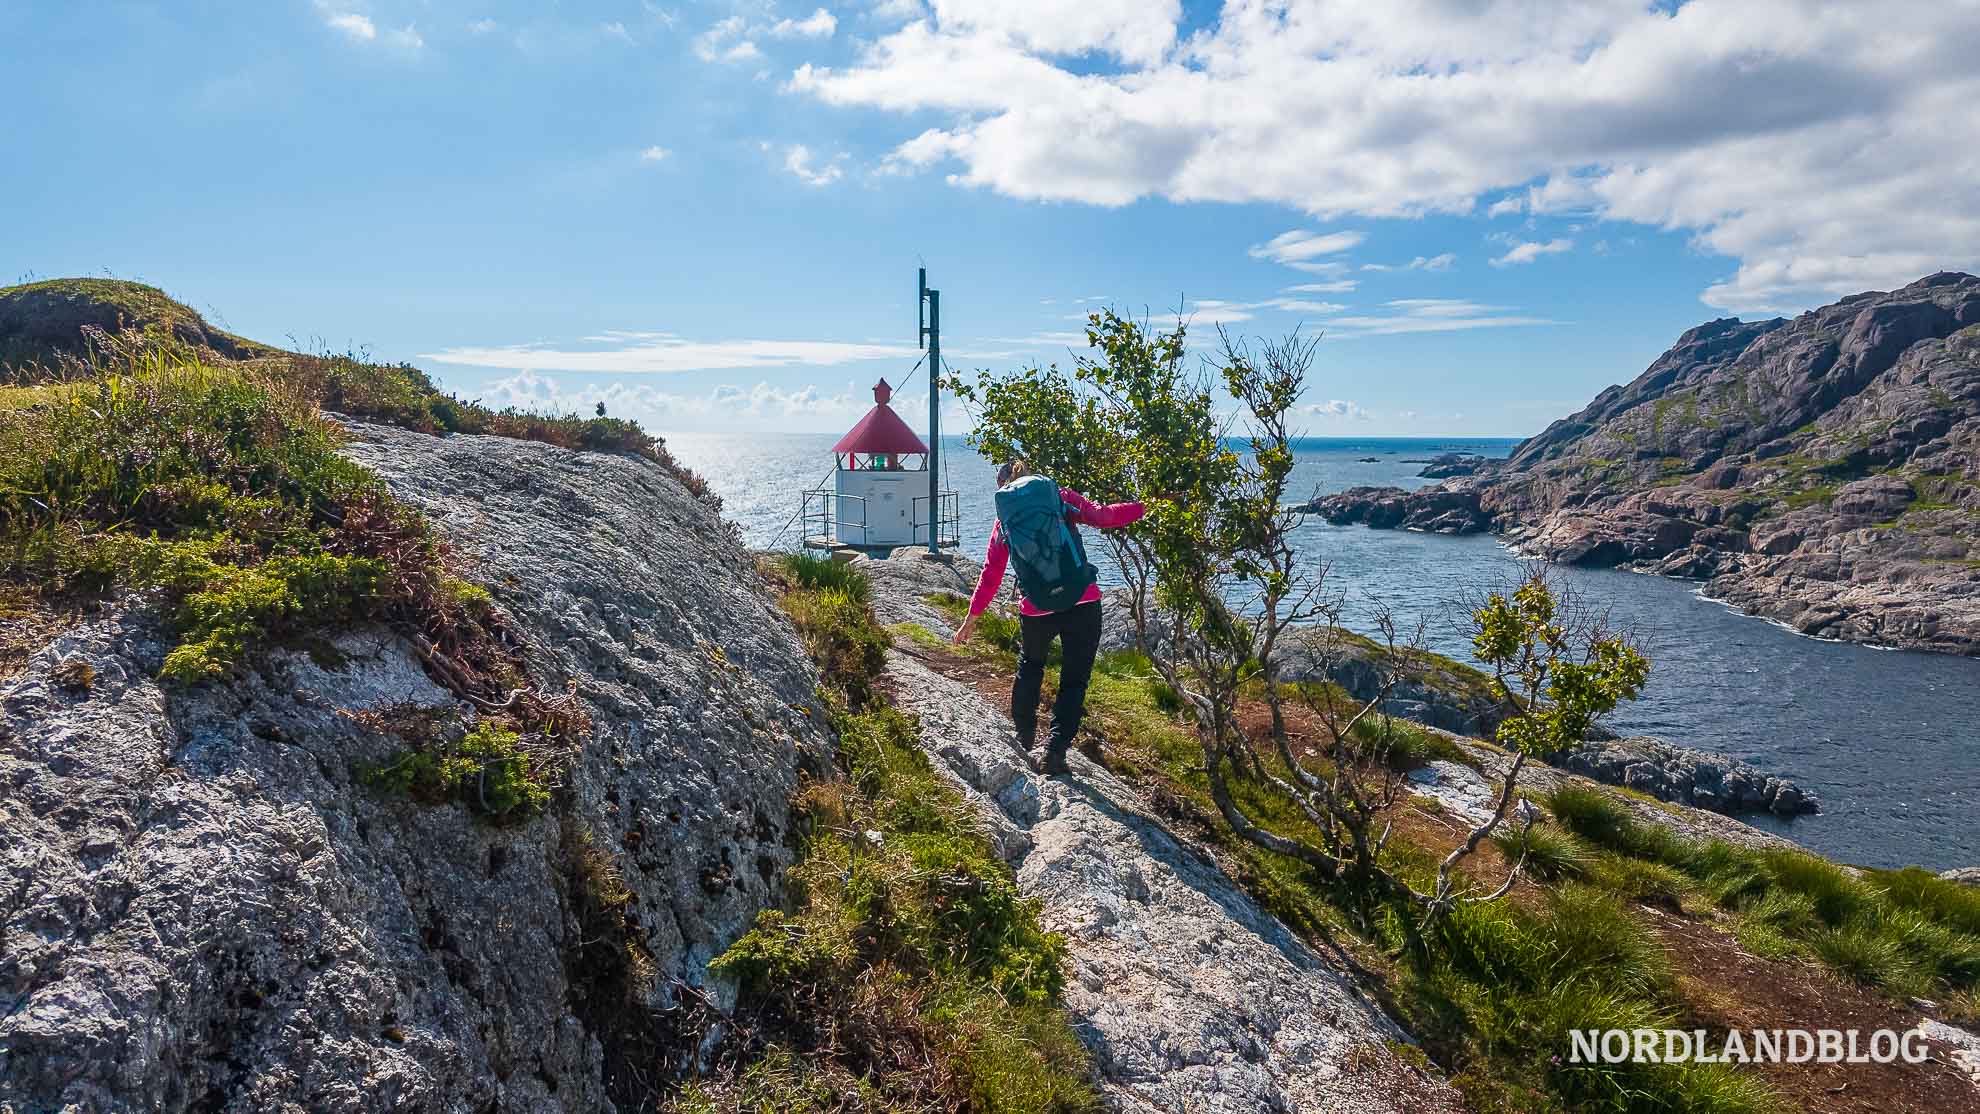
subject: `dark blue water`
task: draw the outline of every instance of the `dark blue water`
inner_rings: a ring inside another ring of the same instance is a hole
[[[1823,798],[1824,813],[1787,822],[1748,818],[1842,861],[1878,866],[1917,864],[1935,869],[1980,864],[1980,722],[1971,712],[1980,694],[1980,661],[1816,641],[1701,599],[1692,583],[1608,570],[1557,568],[1554,574],[1642,642],[1654,665],[1644,697],[1613,716],[1610,727],[1735,756],[1794,779]],[[1363,625],[1380,605],[1409,622],[1423,620],[1432,647],[1463,661],[1470,655],[1462,620],[1466,600],[1519,574],[1520,561],[1494,540],[1329,526],[1315,519],[1300,527],[1299,552],[1327,566],[1330,582],[1347,593],[1351,621]],[[798,510],[799,491],[829,481],[831,435],[677,435],[666,439],[678,458],[707,477],[751,545],[770,545]],[[1415,459],[1454,449],[1503,456],[1515,442],[1489,439],[1311,439],[1300,443],[1294,491],[1328,493],[1363,484],[1417,487]],[[948,486],[961,493],[964,550],[980,557],[991,522],[992,468],[957,439],[944,438]],[[793,525],[780,544],[796,544]]]

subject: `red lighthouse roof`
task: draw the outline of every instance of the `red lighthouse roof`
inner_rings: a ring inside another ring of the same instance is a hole
[[[876,404],[852,429],[833,446],[833,453],[852,453],[927,454],[927,446],[890,407],[891,389],[884,378],[873,388]]]

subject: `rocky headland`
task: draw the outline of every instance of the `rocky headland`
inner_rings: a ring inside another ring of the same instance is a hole
[[[475,719],[477,709],[433,681],[412,638],[382,625],[361,624],[312,649],[279,649],[226,681],[181,689],[158,680],[170,628],[137,596],[49,641],[0,691],[0,1110],[26,1111],[626,1110],[644,1092],[633,1075],[669,1071],[651,1024],[704,994],[725,1002],[733,993],[706,966],[782,894],[800,771],[828,764],[831,746],[813,695],[818,678],[802,644],[715,512],[652,462],[497,437],[445,437],[353,423],[347,452],[429,515],[481,574],[535,663],[537,684],[573,695],[591,725],[568,757],[556,810],[507,826],[365,788],[358,773],[405,745],[384,726],[416,717]],[[611,877],[618,906],[602,923],[587,886]],[[628,949],[652,977],[629,978]]]
[[[1822,638],[1980,655],[1980,277],[1947,271],[1892,291],[1859,294],[1797,317],[1757,322],[1722,319],[1695,327],[1633,382],[1602,391],[1588,406],[1517,446],[1511,455],[1418,491],[1361,487],[1316,499],[1309,508],[1331,522],[1457,534],[1491,531],[1550,561],[1629,568],[1703,580],[1709,597]]]

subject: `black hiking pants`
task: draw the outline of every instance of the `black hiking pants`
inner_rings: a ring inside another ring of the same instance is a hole
[[[1085,698],[1102,632],[1102,609],[1099,600],[1039,616],[1021,615],[1021,650],[1011,698],[1011,715],[1023,743],[1028,749],[1035,741],[1038,707],[1050,644],[1055,637],[1062,640],[1062,664],[1057,698],[1053,710],[1048,751],[1063,754],[1076,736],[1083,716]]]

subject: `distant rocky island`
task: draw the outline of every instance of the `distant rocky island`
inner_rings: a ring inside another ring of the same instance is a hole
[[[1980,277],[1943,271],[1893,291],[1861,293],[1796,317],[1749,323],[1728,317],[1693,328],[1633,382],[1601,391],[1589,405],[1518,445],[1506,461],[1443,455],[1421,473],[1444,481],[1414,492],[1392,487],[1357,487],[1308,504],[1330,522],[1459,534],[1490,530],[1535,555],[1567,563],[1620,567],[1704,580],[1707,596],[1813,636],[1980,656]]]

